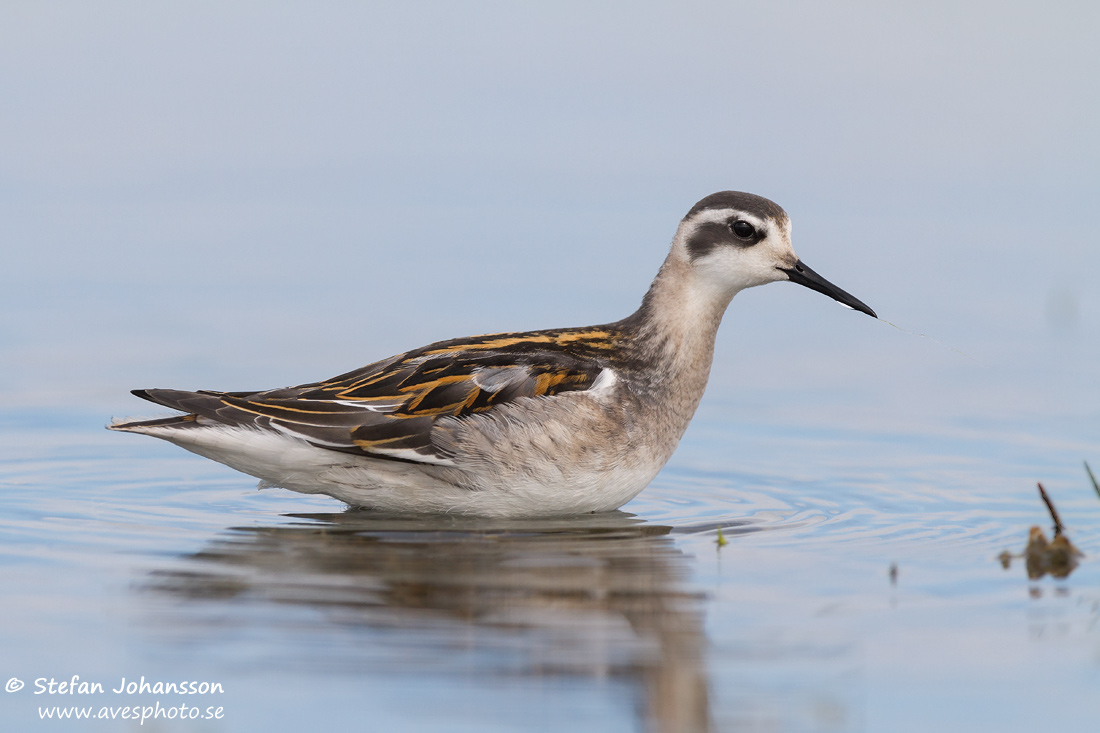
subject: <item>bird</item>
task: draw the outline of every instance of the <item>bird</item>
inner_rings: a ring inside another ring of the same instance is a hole
[[[870,307],[822,277],[800,260],[791,246],[791,220],[781,207],[763,196],[724,190],[699,200],[680,221],[668,254],[637,310],[626,318],[602,325],[482,335],[442,341],[386,358],[324,381],[263,391],[228,392],[139,389],[132,394],[184,414],[156,419],[115,421],[109,429],[158,437],[260,479],[260,488],[279,487],[306,494],[326,494],[353,507],[400,515],[444,514],[515,518],[570,515],[616,510],[642,492],[671,457],[702,399],[711,368],[717,331],[729,303],[743,289],[785,280],[818,291],[854,310],[878,318]]]

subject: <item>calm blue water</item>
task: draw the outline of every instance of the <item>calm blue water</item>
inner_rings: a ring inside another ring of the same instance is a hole
[[[639,499],[612,516],[538,522],[375,519],[322,498],[251,489],[252,480],[157,442],[105,433],[96,413],[15,412],[2,425],[3,548],[5,677],[23,678],[29,687],[4,696],[2,715],[17,729],[37,729],[40,706],[221,705],[225,719],[201,724],[158,721],[161,730],[250,730],[344,724],[403,730],[638,730],[966,730],[977,726],[1022,731],[1044,722],[1075,730],[1097,713],[1100,605],[1100,500],[1087,483],[1071,436],[1044,461],[1014,450],[1003,435],[838,434],[821,430],[729,425],[720,397],[710,402],[671,465]],[[1029,582],[1021,565],[1005,572],[994,557],[1003,549],[1020,550],[1030,524],[1049,524],[1029,478],[1042,476],[1076,542],[1088,556],[1068,580]],[[144,675],[146,679],[220,682],[226,692],[209,696],[116,695],[107,689]],[[34,678],[72,679],[104,682],[104,696],[31,695]],[[130,729],[119,722],[68,722],[73,729]]]

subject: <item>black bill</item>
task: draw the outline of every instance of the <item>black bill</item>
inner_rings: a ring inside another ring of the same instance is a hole
[[[871,308],[850,294],[829,282],[799,260],[792,268],[781,268],[788,276],[791,281],[824,294],[848,307],[876,318],[878,317]]]

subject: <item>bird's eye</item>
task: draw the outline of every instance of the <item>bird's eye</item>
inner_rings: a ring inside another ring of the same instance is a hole
[[[732,232],[738,237],[744,239],[748,239],[754,236],[756,232],[755,228],[747,222],[742,220],[735,220],[729,225]]]

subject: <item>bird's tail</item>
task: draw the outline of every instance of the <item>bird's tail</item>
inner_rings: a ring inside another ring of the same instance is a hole
[[[200,426],[199,416],[216,410],[223,406],[217,396],[212,393],[195,392],[167,389],[132,389],[132,394],[165,407],[182,411],[188,414],[148,420],[117,420],[108,425],[108,429],[127,432],[143,433],[147,434],[161,432],[166,429],[191,428]]]

